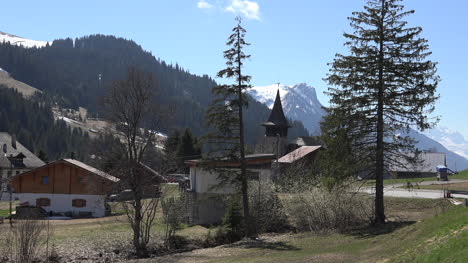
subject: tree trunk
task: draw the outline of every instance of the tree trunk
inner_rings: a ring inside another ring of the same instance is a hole
[[[237,55],[238,57],[238,88],[239,110],[239,130],[240,150],[241,172],[241,189],[242,195],[243,209],[245,220],[247,235],[248,237],[252,237],[254,234],[252,221],[250,216],[248,196],[248,182],[246,164],[245,156],[244,137],[243,111],[242,90],[241,60],[241,54],[240,45],[238,45]],[[239,30],[237,35],[239,44],[241,39]]]
[[[382,7],[380,23],[379,63],[378,65],[379,71],[379,81],[377,119],[377,129],[376,152],[376,168],[375,172],[376,180],[375,212],[375,223],[378,224],[385,223],[384,202],[384,187],[383,183],[384,169],[384,123],[383,114],[384,94],[385,84],[383,78],[383,71],[384,49],[383,40],[384,36],[383,27],[385,12],[385,0],[381,0],[382,2]]]

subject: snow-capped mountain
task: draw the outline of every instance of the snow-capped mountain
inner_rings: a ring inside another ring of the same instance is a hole
[[[4,43],[8,42],[11,44],[19,45],[27,48],[38,47],[38,48],[43,47],[47,45],[47,43],[51,44],[51,42],[43,41],[31,40],[16,36],[11,34],[5,33],[0,31],[0,43]]]
[[[293,86],[279,85],[276,84],[272,85],[252,88],[249,93],[253,98],[265,104],[270,108],[272,108],[276,96],[276,92],[279,88],[284,111],[287,117],[294,120],[302,121],[305,127],[313,134],[318,134],[319,130],[319,123],[325,112],[322,108],[322,104],[318,101],[315,89],[307,84],[302,83]],[[421,150],[428,150],[446,153],[447,165],[453,170],[461,170],[468,169],[468,143],[461,134],[446,128],[432,130],[423,134],[413,130],[410,131],[409,135],[418,141],[416,147]]]
[[[459,171],[463,170],[468,169],[468,161],[465,157],[458,153],[447,147],[440,141],[429,137],[424,134],[411,130],[409,134],[410,136],[419,142],[415,146],[421,150],[428,150],[438,152],[442,152],[446,153],[447,166],[451,169],[455,171]]]
[[[449,150],[454,152],[468,159],[468,142],[461,133],[450,129],[446,127],[437,127],[439,128],[432,129],[424,132],[425,135],[432,139],[437,141]]]
[[[274,102],[277,90],[279,89],[282,103],[284,111],[287,117],[294,120],[298,120],[302,121],[305,127],[313,134],[318,134],[319,128],[319,123],[326,112],[322,109],[322,104],[318,101],[315,88],[304,83],[294,85],[290,86],[274,84],[266,86],[254,87],[249,90],[249,94],[255,99],[271,108],[273,107]]]

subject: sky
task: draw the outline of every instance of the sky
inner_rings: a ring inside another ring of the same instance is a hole
[[[75,1],[49,0],[43,1],[23,0],[19,1],[2,1],[0,20],[0,31],[30,39],[50,41],[55,39],[70,37],[74,38],[92,34],[113,35],[133,40],[154,55],[170,63],[177,63],[192,73],[200,75],[206,74],[214,78],[217,72],[225,66],[222,52],[226,49],[225,42],[235,24],[234,18],[239,14],[244,18],[243,25],[247,31],[246,39],[252,45],[245,51],[253,56],[246,63],[246,72],[252,76],[251,85],[264,86],[279,82],[289,85],[305,82],[315,87],[320,101],[326,105],[329,99],[322,93],[327,90],[327,85],[323,80],[336,53],[346,53],[342,33],[350,32],[348,18],[353,11],[361,11],[366,1],[362,0],[166,0],[85,0]],[[441,97],[436,106],[435,114],[441,118],[439,125],[458,131],[468,138],[468,86],[465,80],[468,74],[468,55],[466,48],[468,41],[468,0],[404,0],[405,9],[414,9],[416,13],[407,18],[410,26],[420,26],[424,29],[422,36],[429,41],[430,49],[433,53],[430,59],[438,63],[438,73],[442,80],[437,89]]]

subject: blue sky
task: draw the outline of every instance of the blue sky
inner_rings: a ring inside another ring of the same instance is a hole
[[[112,0],[90,0],[72,1],[54,0],[40,1],[27,0],[23,1],[3,1],[0,19],[0,31],[35,40],[49,40],[68,37],[77,37],[97,33],[114,35],[133,40],[156,56],[169,62],[177,63],[195,74],[207,74],[213,77],[225,65],[222,55],[227,37],[234,24],[234,17],[238,14],[245,16],[244,25],[248,31],[247,40],[252,43],[247,52],[253,55],[245,70],[252,76],[252,85],[267,85],[278,82],[290,85],[305,82],[317,88],[319,98],[325,105],[329,99],[322,92],[327,89],[323,79],[328,71],[327,63],[332,61],[337,52],[344,52],[342,32],[349,31],[347,18],[354,11],[361,10],[365,0],[249,0]],[[436,112],[441,118],[440,125],[459,131],[468,138],[468,87],[466,79],[468,72],[468,55],[466,51],[468,40],[468,0],[405,0],[406,9],[415,9],[416,13],[408,18],[410,25],[423,27],[423,37],[429,40],[433,60],[439,62],[439,74],[442,79],[438,90],[441,95]]]

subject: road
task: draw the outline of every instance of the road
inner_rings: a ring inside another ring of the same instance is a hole
[[[384,196],[412,198],[440,199],[444,197],[444,190],[429,190],[425,189],[405,188],[401,188],[406,184],[394,184],[392,185],[388,185],[384,187]],[[454,180],[456,179],[448,181],[427,181],[419,183],[419,185],[445,184],[462,183],[468,182],[468,180]],[[375,188],[371,187],[361,188],[360,192],[363,192],[371,194],[375,194]],[[457,198],[461,198],[468,199],[468,195],[458,194],[452,194],[452,197]]]

